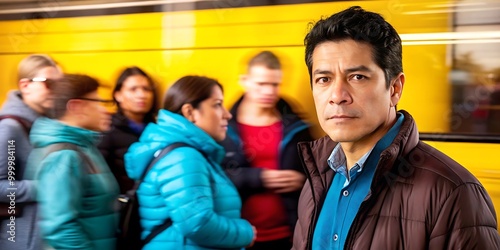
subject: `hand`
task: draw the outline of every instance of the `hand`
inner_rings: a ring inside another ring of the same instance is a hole
[[[261,177],[264,187],[271,190],[276,193],[284,193],[296,191],[302,188],[306,178],[304,174],[294,170],[270,170],[266,169],[261,172]]]
[[[253,238],[251,243],[247,246],[244,248],[249,248],[253,246],[255,242],[257,236],[257,232],[256,228],[252,225],[253,233]]]

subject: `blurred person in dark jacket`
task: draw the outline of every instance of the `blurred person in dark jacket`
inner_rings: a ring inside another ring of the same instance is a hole
[[[402,67],[402,42],[396,30],[378,14],[366,11],[356,6],[345,10],[317,22],[305,38],[307,64],[319,123],[328,136],[312,142],[298,144],[309,177],[302,191],[299,203],[299,219],[295,229],[293,249],[496,249],[500,249],[500,239],[497,229],[496,214],[489,196],[484,188],[474,176],[461,165],[439,151],[419,140],[419,134],[414,120],[408,112],[395,109],[402,95],[405,78]]]
[[[242,77],[241,81],[245,89],[245,93],[234,105],[230,111],[234,119],[229,121],[228,137],[221,143],[225,148],[226,156],[222,165],[237,188],[243,200],[242,217],[249,220],[251,224],[256,226],[258,232],[256,242],[251,249],[290,249],[293,229],[297,219],[297,207],[299,194],[305,180],[305,176],[299,157],[296,144],[301,141],[312,140],[309,130],[309,125],[302,121],[285,100],[279,97],[279,90],[282,79],[281,63],[276,55],[269,51],[262,51],[253,57],[248,64],[247,74]]]
[[[118,105],[117,113],[112,116],[112,125],[110,130],[105,133],[98,147],[116,178],[119,184],[121,193],[124,194],[133,187],[134,181],[128,177],[124,167],[124,155],[131,144],[137,141],[148,123],[154,122],[157,110],[157,95],[155,85],[151,77],[138,67],[133,66],[123,70],[119,77],[113,90],[113,98]]]

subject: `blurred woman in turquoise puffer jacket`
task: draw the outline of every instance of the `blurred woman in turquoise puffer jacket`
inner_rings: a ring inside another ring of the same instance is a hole
[[[101,100],[97,93],[99,84],[95,79],[84,75],[65,75],[63,79],[51,81],[47,83],[53,97],[53,107],[45,113],[51,118],[43,117],[36,120],[31,130],[30,139],[34,148],[28,159],[27,168],[25,178],[37,180],[37,196],[39,225],[44,244],[46,249],[115,250],[117,228],[119,216],[116,210],[116,199],[119,193],[119,188],[116,180],[96,146],[100,138],[100,132],[109,129],[111,121],[109,113],[103,104],[107,103],[113,105],[113,100]],[[74,148],[72,149],[59,147],[63,143]]]
[[[174,224],[153,238],[143,249],[147,250],[166,249],[239,249],[253,244],[256,232],[249,222],[240,218],[241,200],[236,189],[219,165],[224,156],[224,149],[216,142],[225,139],[230,114],[223,106],[222,86],[215,80],[209,78],[196,76],[187,76],[180,79],[170,87],[165,97],[163,108],[159,113],[157,123],[150,123],[136,143],[132,144],[125,156],[125,167],[130,178],[135,180],[139,179],[156,152],[174,143],[181,142],[192,146],[176,148],[157,162],[147,174],[138,189],[139,211],[143,228],[142,239],[146,238],[154,227],[163,223],[170,218]]]

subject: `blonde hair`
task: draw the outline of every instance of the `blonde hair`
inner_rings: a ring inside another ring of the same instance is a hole
[[[58,67],[56,63],[52,58],[47,55],[43,54],[34,54],[25,58],[19,63],[18,68],[18,81],[19,81],[24,78],[31,78],[40,70],[47,67],[54,67],[58,69]]]

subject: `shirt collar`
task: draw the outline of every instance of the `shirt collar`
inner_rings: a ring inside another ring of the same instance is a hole
[[[341,147],[340,143],[335,146],[335,147],[330,156],[328,159],[328,164],[332,170],[336,171],[337,172],[341,167],[346,166],[346,158],[344,153]],[[366,153],[356,162],[354,166],[359,166],[358,172],[361,172],[365,163],[373,149],[373,148]]]

